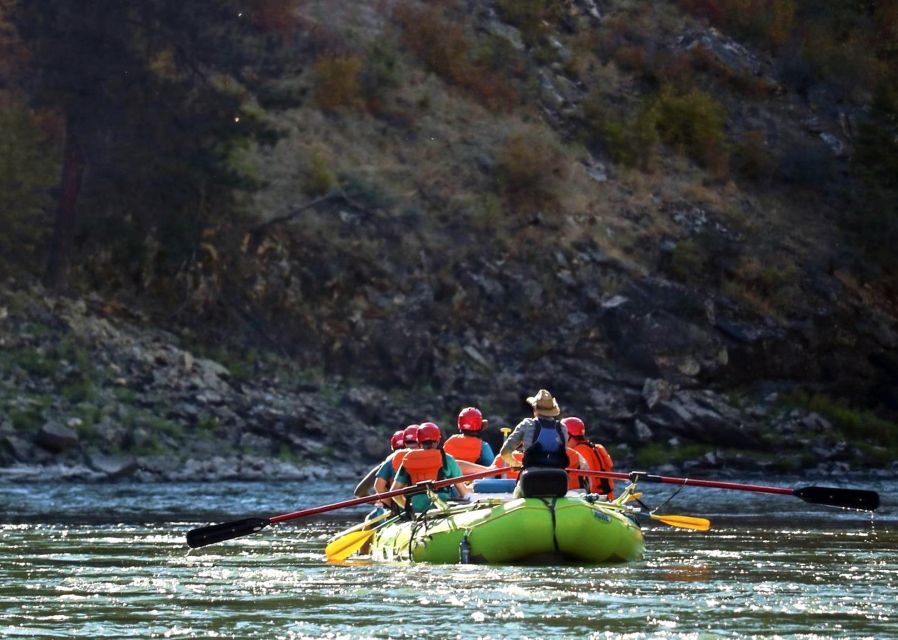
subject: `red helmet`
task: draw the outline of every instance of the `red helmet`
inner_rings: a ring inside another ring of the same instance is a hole
[[[415,424],[407,426],[403,431],[404,437],[404,443],[408,445],[418,443],[418,439],[419,425]]]
[[[482,413],[476,407],[469,407],[462,409],[457,418],[457,424],[460,431],[481,431],[483,427],[483,420]]]
[[[405,442],[404,439],[404,430],[398,430],[391,436],[390,443],[391,449],[394,450],[404,447]]]
[[[425,422],[420,425],[417,436],[418,438],[418,442],[422,444],[428,442],[439,443],[441,439],[441,432],[438,425],[432,422]]]
[[[585,432],[585,424],[579,417],[568,417],[561,420],[562,425],[565,427],[569,436],[584,436]]]

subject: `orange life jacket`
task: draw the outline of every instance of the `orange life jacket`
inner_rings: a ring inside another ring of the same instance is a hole
[[[483,443],[481,439],[476,437],[463,434],[455,434],[446,440],[443,446],[444,451],[452,456],[457,460],[462,460],[473,463],[477,463],[481,456]]]
[[[391,463],[393,470],[393,475],[395,476],[403,462],[406,455],[411,449],[399,449],[391,454]]]
[[[580,468],[580,458],[577,451],[570,447],[566,447],[566,451],[568,458],[568,468],[572,468],[576,469]],[[581,480],[582,476],[570,473],[568,475],[568,489],[581,489]]]
[[[602,471],[611,471],[613,466],[612,459],[602,444],[595,444],[585,439],[574,438],[572,437],[569,442],[573,441],[574,449],[584,457],[588,464],[590,469]],[[590,477],[590,491],[594,493],[607,494],[609,499],[613,499],[614,495],[614,482],[610,479],[595,477]]]
[[[444,465],[444,452],[440,449],[419,449],[417,450],[409,450],[402,460],[401,466],[408,474],[410,478],[410,484],[415,484],[419,482],[438,480]]]
[[[498,477],[511,479],[517,479],[519,475],[519,471],[510,469]],[[504,468],[508,466],[501,456],[497,455],[493,463],[494,468]],[[515,451],[511,454],[519,467],[522,463],[523,459],[523,451]]]

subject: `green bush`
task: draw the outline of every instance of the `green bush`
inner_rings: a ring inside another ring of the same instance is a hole
[[[547,13],[547,0],[498,0],[497,7],[504,20],[515,26],[521,31],[521,35],[528,44],[533,44],[543,35],[545,28],[543,23]]]
[[[722,105],[711,96],[697,89],[684,94],[675,93],[671,88],[665,86],[659,93],[652,106],[655,127],[662,141],[681,151],[716,175],[724,176],[728,168],[728,153],[725,134],[726,113]]]
[[[898,424],[880,417],[871,411],[855,408],[843,400],[837,399],[821,394],[810,394],[798,392],[782,398],[780,402],[786,406],[797,406],[809,411],[815,412],[825,417],[848,438],[865,442],[869,445],[877,445],[889,448],[898,448]]]
[[[302,183],[302,189],[305,194],[313,197],[325,195],[333,189],[337,184],[337,176],[331,168],[329,163],[320,150],[314,149],[310,155]]]
[[[567,173],[567,162],[561,146],[546,132],[539,130],[528,130],[512,134],[506,141],[500,153],[497,165],[499,188],[511,206],[524,212],[530,212],[545,208],[553,210],[558,206],[561,184]]]

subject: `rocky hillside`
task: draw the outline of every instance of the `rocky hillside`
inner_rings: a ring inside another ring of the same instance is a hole
[[[268,186],[244,201],[250,216],[209,226],[190,261],[166,275],[133,263],[124,274],[112,251],[86,254],[73,274],[82,293],[73,298],[48,296],[25,273],[4,284],[0,377],[6,466],[65,464],[66,473],[95,477],[135,474],[146,479],[306,474],[328,456],[341,455],[362,468],[384,452],[388,433],[411,422],[434,418],[449,434],[458,408],[478,404],[495,425],[515,423],[525,412],[520,400],[540,386],[550,388],[626,466],[789,470],[888,467],[898,458],[898,339],[894,282],[871,241],[844,220],[858,211],[856,157],[873,102],[871,87],[809,67],[799,74],[783,41],[747,36],[737,23],[710,20],[690,3],[581,0],[554,3],[307,0],[300,4],[288,38],[303,69],[283,82],[300,102],[270,119],[283,136],[276,146],[247,153],[240,161]]]

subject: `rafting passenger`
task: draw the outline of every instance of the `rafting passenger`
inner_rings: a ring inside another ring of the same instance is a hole
[[[441,435],[440,429],[435,423],[426,422],[421,424],[417,432],[417,439],[421,448],[409,451],[404,457],[393,482],[391,490],[398,489],[424,481],[434,481],[462,476],[461,471],[454,457],[444,451],[440,445]],[[413,512],[420,513],[432,507],[432,499],[425,493],[412,495],[408,502]],[[470,493],[470,489],[462,481],[454,485],[439,490],[435,493],[443,500],[453,497],[453,488],[461,498]],[[396,496],[393,500],[401,507],[406,506],[405,496]]]
[[[556,400],[548,390],[540,389],[535,395],[526,399],[533,409],[533,417],[522,420],[515,428],[502,445],[499,454],[509,467],[519,466],[514,457],[514,451],[519,447],[523,448],[524,454],[520,465],[522,469],[537,467],[565,469],[571,462],[566,445],[568,437],[565,427],[557,418],[560,413],[560,408]],[[520,484],[515,487],[514,497],[521,497]]]
[[[483,419],[481,411],[475,407],[466,407],[458,414],[457,425],[460,433],[453,435],[446,440],[443,446],[444,451],[451,455],[457,460],[461,460],[485,466],[491,465],[495,459],[495,455],[490,445],[482,437],[482,433],[488,423]]]
[[[586,461],[590,469],[600,471],[612,471],[613,462],[604,445],[594,443],[587,439],[585,433],[585,424],[579,417],[565,417],[561,422],[566,428],[569,436],[568,447],[577,451]],[[607,496],[610,501],[614,498],[614,482],[610,479],[592,476],[588,478],[589,482],[588,489],[591,493],[595,493]]]
[[[374,482],[374,493],[382,493],[387,491],[393,481],[398,470],[409,451],[420,448],[418,441],[419,424],[412,424],[401,431],[403,439],[404,447],[396,450],[389,455],[384,461],[377,472]],[[388,498],[384,501],[378,501],[373,504],[375,508],[384,508],[392,505],[392,500]]]

